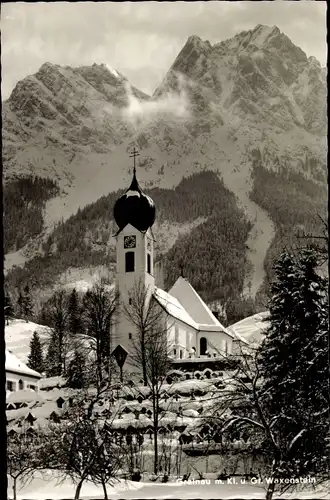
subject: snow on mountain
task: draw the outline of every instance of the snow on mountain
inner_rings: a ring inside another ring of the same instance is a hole
[[[120,76],[118,72],[109,65],[107,64],[105,64],[105,66],[109,71],[111,74],[117,78],[120,78]]]
[[[32,172],[57,179],[66,192],[47,203],[45,209],[45,230],[49,232],[58,220],[67,218],[78,209],[115,190],[126,186],[129,181],[130,151],[134,145],[140,150],[139,178],[142,185],[171,188],[177,185],[183,177],[206,168],[219,172],[228,188],[234,192],[253,225],[249,241],[250,255],[256,269],[252,279],[252,288],[257,289],[263,276],[263,261],[274,232],[273,224],[268,215],[249,199],[251,184],[252,152],[256,147],[261,151],[265,168],[274,168],[275,159],[310,178],[321,172],[324,178],[327,150],[326,72],[314,58],[310,58],[276,27],[258,25],[254,29],[242,32],[230,39],[213,44],[194,35],[189,38],[151,98],[132,86],[125,78],[106,64],[72,68],[45,63],[36,74],[18,82],[10,97],[3,105],[3,156],[5,180]],[[310,173],[302,170],[306,157],[313,158],[315,167]],[[165,166],[163,175],[158,174],[160,165]],[[15,264],[15,255],[11,255],[11,262]]]

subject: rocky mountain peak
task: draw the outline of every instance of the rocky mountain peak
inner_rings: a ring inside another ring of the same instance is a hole
[[[192,136],[194,145],[213,134],[222,134],[225,141],[239,137],[251,143],[258,137],[267,133],[286,134],[290,131],[300,137],[311,134],[314,140],[321,140],[326,131],[326,72],[313,57],[307,58],[306,54],[275,26],[258,25],[253,29],[244,31],[229,39],[213,45],[195,35],[189,37],[164,79],[153,95],[153,109],[158,109],[157,99],[163,94],[184,91],[178,98],[190,112],[185,124],[179,127],[176,114],[159,119],[160,113],[152,115],[158,119],[141,121],[138,138],[148,147],[152,143],[157,144],[167,155],[180,136],[181,144],[187,144]],[[17,148],[30,140],[35,145],[35,140],[49,151],[49,144],[63,151],[63,143],[69,152],[87,149],[97,153],[106,153],[133,136],[134,129],[125,109],[130,103],[128,89],[138,100],[147,101],[150,97],[130,85],[126,78],[106,63],[77,67],[62,66],[47,62],[40,67],[36,74],[29,76],[17,84],[4,108],[4,132],[7,168],[14,171],[18,163],[15,156]],[[141,114],[147,108],[141,106]],[[25,157],[20,160],[25,164]]]
[[[198,50],[209,52],[212,47],[211,43],[207,40],[208,41],[203,41],[200,37],[195,35],[191,35],[188,39],[184,47],[188,46],[191,48],[193,47]]]
[[[270,37],[279,35],[281,33],[278,27],[274,25],[275,26],[271,26],[259,24],[252,30],[251,29],[252,38],[252,42],[253,40],[256,44],[261,45],[265,43],[267,39],[271,38]]]
[[[198,114],[204,110],[208,114],[211,109],[216,110],[219,120],[223,122],[225,112],[237,115],[242,118],[247,116],[279,126],[283,130],[288,130],[296,125],[317,133],[323,133],[326,119],[321,103],[325,96],[325,83],[324,72],[315,58],[307,58],[306,54],[275,26],[267,26],[259,24],[253,29],[239,33],[233,37],[213,45],[196,36],[189,37],[185,45],[159,87],[155,92],[156,96],[178,90],[180,81],[186,85],[189,98]],[[317,113],[312,109],[318,109]]]

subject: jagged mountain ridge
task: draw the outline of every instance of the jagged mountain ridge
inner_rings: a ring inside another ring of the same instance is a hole
[[[129,85],[125,77],[104,64],[74,68],[44,63],[35,75],[29,76],[17,84],[9,98],[3,105],[3,129],[5,178],[11,175],[11,171],[19,174],[29,170],[29,164],[42,175],[55,176],[61,182],[61,174],[66,174],[71,181],[75,176],[70,170],[70,165],[76,154],[90,152],[103,153],[122,141],[123,138],[132,133],[120,118],[119,110],[128,105],[127,85]],[[137,100],[147,100],[148,96],[130,85],[130,91]],[[29,154],[30,150],[38,145],[39,153],[33,150],[34,155]],[[17,173],[14,168],[18,161],[21,168]]]
[[[166,76],[164,82],[156,91],[156,95],[160,95],[176,84],[176,73],[184,74],[193,82],[197,82],[208,90],[210,99],[225,110],[231,109],[239,115],[247,109],[272,125],[290,129],[293,123],[314,134],[324,134],[326,127],[326,109],[324,105],[326,97],[326,71],[314,57],[307,58],[306,54],[292,43],[276,26],[270,27],[259,25],[253,30],[241,32],[231,39],[213,45],[195,36],[190,37]],[[228,80],[232,81],[232,89],[228,93]],[[279,116],[271,117],[276,112]]]
[[[126,78],[105,65],[78,68],[62,67],[48,63],[44,64],[36,74],[18,82],[9,99],[4,103],[3,124],[5,179],[15,172],[19,174],[29,169],[28,165],[33,159],[45,175],[54,176],[54,163],[58,154],[61,165],[55,165],[55,171],[63,170],[72,178],[79,175],[79,170],[74,168],[74,155],[90,153],[111,154],[117,146],[130,139],[136,140],[141,149],[152,149],[150,142],[155,141],[161,151],[154,151],[154,157],[171,149],[171,139],[178,143],[173,137],[181,128],[180,143],[192,137],[196,139],[219,128],[225,127],[231,139],[235,140],[235,132],[250,129],[252,122],[255,139],[261,140],[260,132],[276,134],[292,131],[297,135],[296,142],[320,151],[322,157],[325,151],[326,115],[326,72],[313,57],[309,58],[275,27],[271,28],[259,25],[253,30],[240,33],[231,39],[212,45],[195,36],[190,37],[164,79],[151,98],[135,88],[131,88],[132,95],[139,101],[156,100],[179,87],[178,74],[185,79],[181,86],[188,93],[190,117],[183,126],[170,116],[159,114],[152,121],[142,122],[134,128],[120,112],[129,102]],[[38,145],[41,150],[42,162],[36,151],[32,159],[29,152],[33,145]],[[188,152],[179,144],[175,144],[179,154]],[[127,163],[120,159],[121,168]],[[54,151],[46,152],[47,148]]]
[[[67,191],[67,196],[50,201],[45,212],[46,227],[50,228],[56,219],[66,218],[81,207],[114,190],[125,186],[129,180],[128,153],[135,144],[140,150],[139,177],[143,186],[175,187],[184,176],[207,168],[219,172],[228,188],[234,192],[248,216],[254,220],[255,233],[268,233],[261,246],[268,246],[273,235],[272,221],[249,197],[254,149],[259,149],[265,167],[276,170],[282,164],[324,184],[326,170],[325,71],[314,58],[309,58],[275,27],[260,26],[212,46],[195,36],[191,36],[151,98],[135,89],[128,90],[128,81],[105,65],[73,69],[46,64],[39,71],[39,76],[29,77],[18,84],[4,107],[4,155],[5,177],[23,174],[32,170],[41,175],[55,177]],[[182,104],[182,113],[171,112],[172,96],[177,97],[176,105]],[[265,248],[254,260],[260,263],[261,274]],[[254,253],[261,241],[257,235],[251,243]],[[132,119],[129,113],[132,104],[140,110]],[[313,167],[306,171],[306,160]],[[29,104],[31,94],[34,107]]]

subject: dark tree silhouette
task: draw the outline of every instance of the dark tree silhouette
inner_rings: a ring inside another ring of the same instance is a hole
[[[12,303],[11,297],[9,293],[7,292],[5,292],[4,301],[4,310],[6,322],[7,326],[9,324],[9,320],[13,318],[14,314],[14,309]]]
[[[27,284],[24,288],[23,303],[23,311],[26,322],[27,322],[32,318],[33,310],[33,303],[30,288]]]
[[[81,350],[75,348],[73,359],[69,363],[66,373],[67,386],[74,389],[81,389],[87,386],[88,382],[87,370],[85,357]]]
[[[66,292],[63,290],[57,290],[47,303],[45,314],[47,316],[51,329],[51,333],[49,341],[49,345],[46,357],[46,364],[48,372],[52,371],[54,375],[59,375],[65,372],[66,366],[66,356],[70,346],[70,340],[68,330],[68,298]]]
[[[68,326],[70,333],[75,334],[79,333],[83,333],[82,330],[83,326],[82,324],[81,313],[82,313],[79,301],[79,297],[77,292],[75,288],[74,288],[71,293],[69,297],[68,306]]]
[[[95,339],[96,368],[97,374],[97,386],[103,381],[103,370],[110,371],[111,355],[111,339],[114,316],[118,303],[118,294],[115,289],[111,289],[101,282],[94,285],[91,289],[87,291],[83,299],[84,321],[87,334]]]
[[[28,366],[32,369],[40,373],[44,372],[44,362],[42,348],[39,336],[37,332],[35,331],[30,342],[30,353],[29,353],[27,366]]]

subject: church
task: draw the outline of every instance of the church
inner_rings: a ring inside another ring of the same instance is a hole
[[[203,358],[228,356],[233,353],[236,338],[233,333],[223,326],[205,303],[186,278],[181,275],[168,292],[160,288],[156,278],[154,245],[155,241],[152,229],[156,215],[156,208],[152,199],[143,192],[137,181],[135,163],[135,157],[137,153],[134,148],[132,155],[134,159],[133,177],[131,184],[124,194],[117,200],[114,206],[113,213],[118,229],[116,236],[116,286],[121,304],[128,304],[135,283],[140,282],[147,292],[147,300],[155,301],[163,309],[167,324],[166,330],[173,360],[192,358]],[[123,314],[119,312],[116,323],[113,348],[120,345],[127,353],[129,359],[130,346],[134,332],[134,328],[128,318]]]

